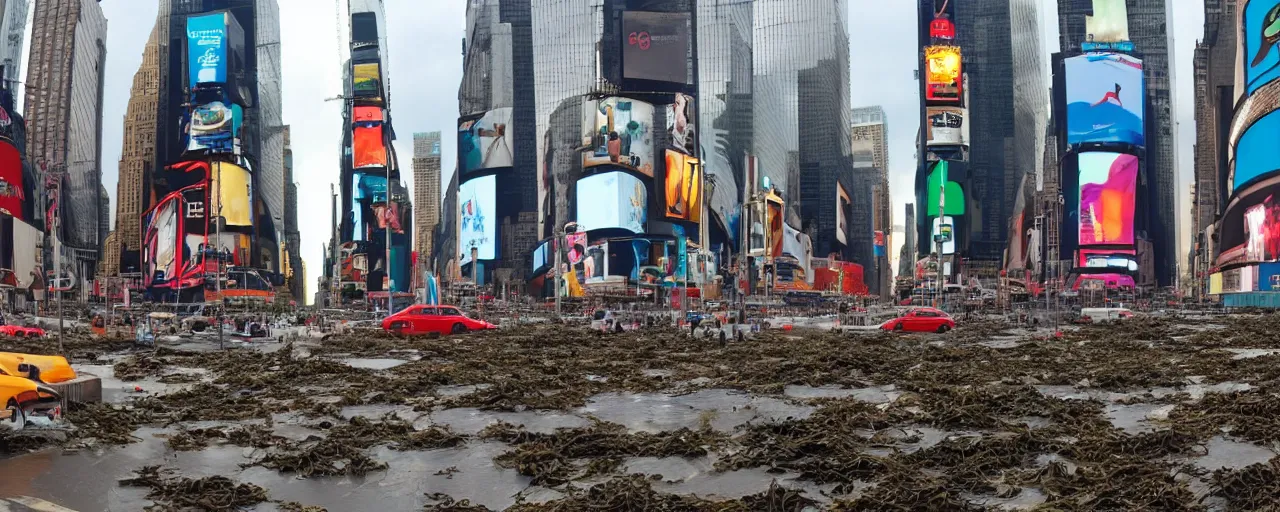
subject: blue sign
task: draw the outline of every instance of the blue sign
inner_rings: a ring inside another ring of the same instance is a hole
[[[1067,141],[1069,145],[1092,142],[1105,142],[1122,143],[1140,147],[1145,146],[1145,86],[1142,61],[1132,56],[1112,53],[1094,53],[1066,59]]]
[[[1245,5],[1241,25],[1244,38],[1240,59],[1244,67],[1245,93],[1251,95],[1260,87],[1280,77],[1280,52],[1275,48],[1280,41],[1280,2],[1273,0],[1253,0]]]
[[[1116,52],[1129,53],[1134,52],[1136,48],[1133,42],[1127,41],[1121,41],[1119,42],[1083,42],[1081,45],[1082,51],[1089,52],[1097,51],[1100,52]]]
[[[187,18],[189,84],[193,85],[209,83],[225,83],[227,78],[227,33],[226,12]]]

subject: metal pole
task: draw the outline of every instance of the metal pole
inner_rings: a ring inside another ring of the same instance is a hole
[[[53,291],[57,293],[58,315],[58,333],[59,353],[64,353],[64,332],[63,309],[62,293],[58,284],[61,273],[61,249],[60,238],[58,237],[59,221],[61,210],[61,202],[60,198],[61,186],[61,177],[59,176],[58,181],[55,187],[55,207],[54,216],[52,220],[52,234],[54,242],[54,282]]]
[[[553,227],[553,233],[555,236],[553,240],[553,247],[555,254],[555,260],[553,272],[554,276],[554,286],[555,310],[557,318],[561,315],[561,292],[560,294],[562,276],[561,265],[561,241],[563,230],[555,230]]]
[[[391,225],[390,221],[391,207],[391,166],[387,165],[387,176],[386,203],[384,211],[385,253],[385,266],[388,286],[386,290],[387,294],[387,306],[384,318],[391,316],[392,302],[392,291],[394,287],[394,280],[391,273]],[[477,262],[473,258],[473,276],[475,272],[475,267]]]
[[[225,350],[224,337],[224,303],[222,297],[223,265],[223,254],[221,250],[221,230],[223,210],[223,203],[221,195],[223,184],[221,173],[221,162],[216,162],[217,186],[217,207],[215,223],[216,244],[213,251],[217,262],[217,267],[215,285],[217,304],[218,341],[220,350]]]

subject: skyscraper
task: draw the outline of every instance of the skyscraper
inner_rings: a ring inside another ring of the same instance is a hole
[[[1146,149],[1142,165],[1151,180],[1148,216],[1151,220],[1148,236],[1153,248],[1156,279],[1160,286],[1172,286],[1178,263],[1176,220],[1176,193],[1177,155],[1174,149],[1176,117],[1171,89],[1174,69],[1170,64],[1170,50],[1173,46],[1173,31],[1168,30],[1167,0],[1127,0],[1128,34],[1138,55],[1142,58],[1147,97],[1145,145]],[[1086,18],[1099,0],[1058,0],[1060,46],[1064,57],[1080,55],[1086,38]]]
[[[101,240],[99,231],[102,193],[100,160],[102,135],[103,80],[105,71],[107,22],[97,0],[45,0],[34,5],[29,63],[26,81],[27,155],[44,172],[63,174],[59,237],[66,248],[64,253],[73,257],[75,274],[84,282],[92,277],[98,259]],[[41,212],[47,211],[47,205],[42,205]]]
[[[285,125],[283,135],[284,151],[283,162],[285,190],[284,207],[284,213],[285,253],[288,260],[287,284],[294,299],[300,301],[305,298],[305,275],[303,271],[303,263],[301,255],[301,239],[298,221],[298,185],[294,180],[293,154],[291,139],[290,127]]]
[[[877,259],[877,266],[884,268],[879,274],[879,290],[883,294],[890,290],[894,272],[888,267],[889,251],[892,245],[889,241],[892,230],[892,203],[888,178],[888,138],[887,121],[882,106],[853,108],[851,121],[852,151],[856,162],[865,158],[862,154],[869,154],[873,165],[880,173],[874,177],[874,185],[872,207],[872,229],[883,234],[885,245],[883,260]],[[915,224],[910,224],[913,230]]]
[[[1193,200],[1191,204],[1192,233],[1191,260],[1192,279],[1202,282],[1213,263],[1212,239],[1207,231],[1214,224],[1226,201],[1225,177],[1228,166],[1227,133],[1234,108],[1235,91],[1234,87],[1237,52],[1236,0],[1204,0],[1204,39],[1198,42],[1193,55],[1196,142],[1194,154]]]
[[[433,252],[435,231],[440,220],[441,196],[440,192],[441,164],[441,132],[415,133],[413,162],[414,172],[414,202],[415,206],[414,231],[415,249],[419,256],[419,261],[424,263],[414,271],[430,270],[432,266],[427,260]]]
[[[7,82],[17,82],[22,81],[22,62],[26,48],[24,44],[27,17],[30,4],[30,0],[0,0],[0,67],[3,71],[0,75],[0,80]]]

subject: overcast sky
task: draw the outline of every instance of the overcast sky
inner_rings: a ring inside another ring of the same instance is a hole
[[[329,239],[330,185],[337,183],[341,101],[323,101],[341,93],[336,0],[280,0],[283,62],[284,122],[292,126],[295,180],[299,182],[299,213],[309,302],[323,263],[322,247]],[[411,156],[413,132],[442,131],[442,163],[446,175],[454,168],[458,85],[461,78],[461,40],[464,34],[465,0],[385,0],[388,24],[391,91],[391,109],[398,138],[395,144],[403,170],[403,180],[412,188]],[[853,106],[883,105],[889,122],[891,188],[894,200],[894,224],[902,224],[903,205],[914,200],[914,144],[918,123],[918,95],[913,73],[916,66],[915,2],[850,0],[851,90]],[[109,24],[104,117],[103,180],[112,197],[113,216],[124,116],[134,73],[140,64],[143,48],[155,21],[157,5],[151,0],[100,0]],[[1194,139],[1194,122],[1191,59],[1195,41],[1202,36],[1203,0],[1179,0],[1169,26],[1173,28],[1179,163],[1178,216],[1186,221]],[[1055,0],[1041,0],[1045,56],[1058,48]],[[1184,247],[1189,227],[1183,221],[1179,244]]]

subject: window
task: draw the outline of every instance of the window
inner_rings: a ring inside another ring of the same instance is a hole
[[[916,316],[921,317],[925,317],[932,318],[941,316],[937,313],[932,311],[918,311]]]
[[[437,312],[435,307],[426,306],[420,307],[413,313],[421,316],[436,316]]]
[[[440,308],[440,315],[445,316],[463,316],[456,308],[444,307],[446,308]]]

